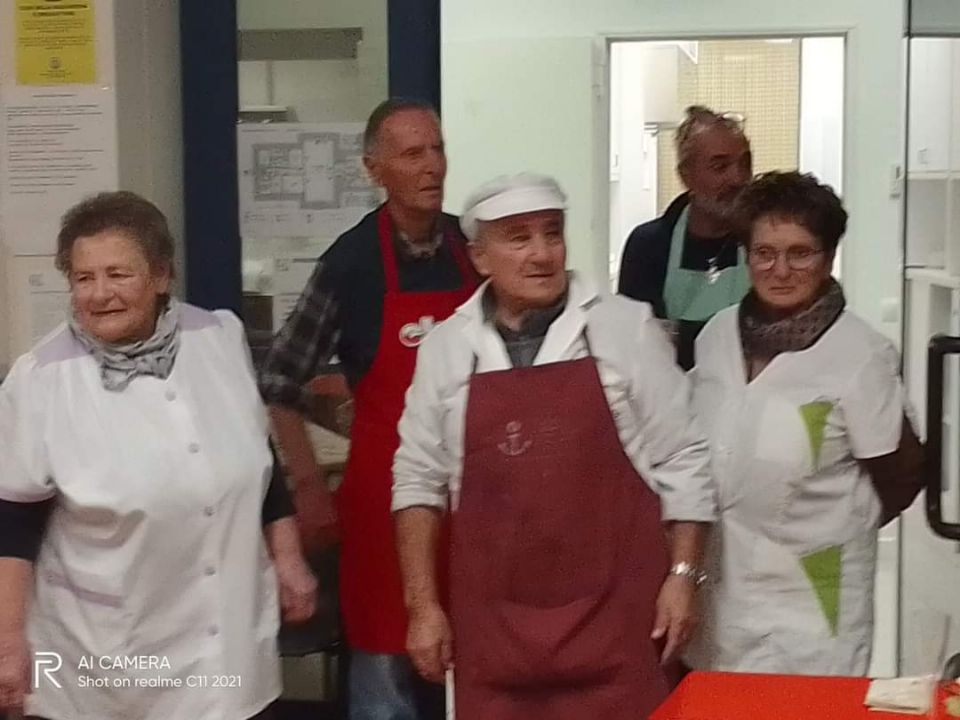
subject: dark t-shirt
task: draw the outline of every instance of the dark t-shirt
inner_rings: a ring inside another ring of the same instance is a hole
[[[640,225],[632,231],[625,244],[619,276],[618,292],[628,297],[650,303],[657,317],[666,318],[664,289],[670,254],[673,230],[683,209],[689,204],[689,195],[685,193],[674,200],[662,216]],[[680,263],[683,269],[706,272],[719,249],[720,253],[716,260],[717,270],[738,265],[738,239],[734,234],[718,238],[702,239],[687,231]],[[694,366],[694,341],[706,322],[682,320],[678,325],[677,361],[685,370]]]

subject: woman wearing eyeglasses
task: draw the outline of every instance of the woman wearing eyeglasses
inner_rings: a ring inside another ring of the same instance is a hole
[[[844,293],[830,272],[848,217],[835,193],[810,175],[789,172],[763,174],[745,190],[738,205],[747,240],[747,259],[752,288],[740,304],[716,314],[697,339],[693,403],[710,442],[722,516],[713,534],[709,570],[714,582],[705,589],[704,624],[686,659],[693,667],[713,670],[828,675],[864,675],[869,666],[873,629],[873,588],[878,527],[906,509],[919,491],[922,450],[906,414],[908,407],[898,372],[898,355],[892,343],[845,307]]]

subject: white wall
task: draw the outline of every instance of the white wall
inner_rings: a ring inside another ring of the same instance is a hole
[[[571,208],[567,217],[570,260],[574,267],[586,268],[601,282],[606,269],[606,218],[593,205],[592,196],[597,182],[608,175],[606,146],[594,139],[607,130],[604,115],[594,111],[599,98],[593,86],[596,78],[592,65],[594,45],[592,37],[532,37],[521,40],[508,37],[497,39],[497,29],[491,37],[455,39],[458,16],[467,2],[442,5],[441,90],[443,124],[449,165],[445,204],[450,212],[459,213],[471,188],[496,175],[528,170],[555,175],[569,194]],[[509,33],[517,27],[513,14],[527,7],[527,3],[510,4],[496,0],[481,13],[463,12],[462,23],[477,21],[480,27],[499,14],[504,18],[501,32]],[[545,17],[553,11],[544,7]]]
[[[241,61],[239,76],[241,105],[272,104],[294,107],[298,122],[341,122],[364,121],[375,106],[388,96],[387,56],[387,7],[383,0],[342,0],[335,2],[308,2],[304,0],[237,0],[238,26],[240,30],[287,29],[323,29],[359,27],[364,31],[356,60],[318,60],[265,62]],[[272,72],[272,89],[267,77]]]
[[[687,58],[681,47],[686,42],[618,42],[611,44],[609,65],[610,134],[611,156],[616,156],[619,169],[617,181],[610,186],[609,203],[617,212],[610,214],[609,252],[613,277],[621,259],[623,245],[634,227],[657,216],[657,204],[662,185],[658,180],[662,156],[658,154],[658,142],[671,142],[669,134],[658,135],[643,132],[645,124],[676,124],[682,117],[680,66],[682,57]]]
[[[848,33],[846,122],[844,150],[845,194],[851,214],[850,230],[845,243],[844,283],[851,306],[899,343],[899,322],[883,322],[880,311],[883,301],[900,299],[900,210],[898,200],[889,196],[889,166],[903,162],[900,142],[903,9],[901,0],[811,0],[801,3],[771,3],[764,0],[659,2],[655,0],[611,0],[597,4],[566,0],[488,0],[480,14],[469,0],[447,0],[442,3],[442,87],[443,117],[450,161],[447,195],[449,209],[458,211],[469,188],[492,175],[524,169],[555,173],[570,195],[569,234],[572,264],[602,281],[605,272],[608,225],[605,72],[594,67],[594,58],[604,56],[603,37],[680,37]]]
[[[682,113],[678,101],[678,47],[674,44],[644,43],[614,43],[611,47],[610,70],[610,123],[611,167],[616,162],[616,177],[611,177],[609,192],[610,203],[609,264],[611,278],[616,279],[623,246],[631,230],[639,224],[656,216],[657,202],[657,139],[643,130],[646,123],[676,122]]]
[[[843,193],[842,156],[844,75],[837,70],[844,66],[844,44],[842,38],[811,38],[802,40],[801,51],[800,158],[799,167],[802,171],[813,172],[825,183],[830,185],[839,193]]]

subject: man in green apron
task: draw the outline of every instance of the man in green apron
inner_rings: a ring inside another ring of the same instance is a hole
[[[719,114],[701,106],[688,107],[676,135],[679,175],[688,191],[674,200],[663,215],[634,229],[625,245],[619,277],[619,292],[629,297],[650,303],[658,317],[668,320],[676,339],[678,363],[686,370],[693,366],[694,339],[707,321],[719,310],[739,302],[749,287],[745,257],[733,220],[736,199],[752,177],[752,157],[749,141],[742,130],[742,118],[728,114]]]

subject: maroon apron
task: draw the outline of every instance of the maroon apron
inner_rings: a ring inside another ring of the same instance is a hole
[[[378,226],[385,282],[381,336],[373,364],[357,385],[354,395],[355,413],[351,431],[351,446],[344,479],[337,496],[341,530],[340,585],[341,612],[349,645],[361,651],[380,654],[405,654],[407,622],[391,512],[393,458],[399,444],[397,425],[403,411],[405,396],[415,368],[417,346],[433,325],[449,317],[475,290],[476,277],[459,240],[449,236],[445,239],[459,267],[464,282],[458,290],[430,292],[401,292],[390,219],[385,206],[379,213]]]
[[[455,654],[456,720],[621,720],[646,718],[668,695],[668,682],[659,661],[659,644],[651,640],[657,596],[670,567],[658,496],[648,487],[625,454],[592,357],[577,360],[473,375],[469,389],[461,495],[452,521],[451,574],[451,609]]]

